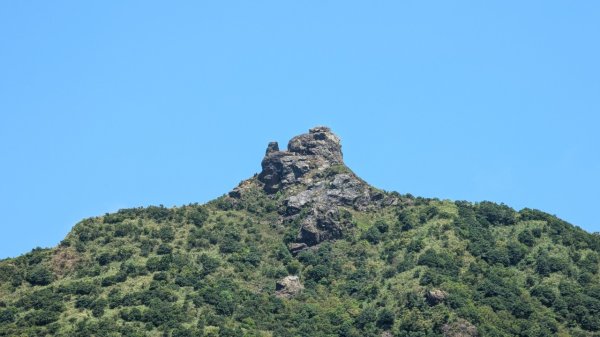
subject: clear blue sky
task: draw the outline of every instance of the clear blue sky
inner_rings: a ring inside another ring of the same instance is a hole
[[[268,141],[277,140],[284,146],[291,137],[319,124],[328,125],[342,137],[346,163],[367,181],[380,188],[423,196],[475,201],[488,200],[506,203],[514,208],[533,207],[552,213],[589,231],[600,231],[600,176],[600,2],[596,1],[238,1],[191,2],[111,1],[4,1],[0,5],[0,257],[15,256],[37,246],[55,246],[78,220],[123,208],[162,204],[169,206],[212,200],[260,170],[260,163]]]

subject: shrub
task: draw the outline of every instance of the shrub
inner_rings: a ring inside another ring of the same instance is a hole
[[[532,232],[526,229],[519,233],[518,238],[519,241],[524,244],[530,247],[531,247],[534,245],[535,241],[535,237],[532,233]]]
[[[557,257],[548,255],[546,252],[543,252],[538,255],[536,266],[536,270],[541,276],[546,276],[553,272],[557,272],[566,269],[567,265],[566,261],[564,259]]]
[[[383,308],[378,312],[377,317],[376,325],[380,328],[385,329],[389,329],[393,326],[395,318],[394,319],[394,314],[391,310],[387,308]]]
[[[548,307],[552,306],[556,300],[556,294],[554,290],[554,289],[549,286],[545,285],[538,285],[531,290],[531,295],[539,299],[542,304]]]
[[[171,254],[166,254],[168,255],[164,255],[161,257],[152,257],[148,259],[146,263],[146,267],[150,272],[161,271],[165,271],[169,269],[173,261],[173,258]]]
[[[15,308],[10,308],[6,309],[0,310],[0,325],[10,323],[12,323],[15,319],[17,311]]]
[[[437,253],[434,249],[427,249],[419,258],[417,264],[427,266],[432,268],[436,268],[440,273],[454,275],[458,272],[458,266],[455,261],[448,253],[444,252]]]
[[[398,221],[401,225],[401,229],[405,231],[415,228],[419,225],[419,219],[416,213],[412,211],[408,210],[405,210],[398,213]]]
[[[198,227],[201,227],[208,218],[208,213],[204,207],[198,207],[192,209],[188,211],[187,216],[188,221]]]
[[[52,272],[43,266],[39,265],[34,267],[33,267],[29,273],[27,273],[26,280],[32,285],[37,285],[42,286],[50,284],[53,280],[54,277]]]
[[[377,313],[375,309],[371,307],[368,307],[364,308],[356,319],[355,323],[357,327],[362,329],[363,328],[367,326],[368,324],[373,323],[377,320]]]
[[[159,206],[150,206],[146,208],[145,212],[147,216],[151,219],[155,220],[157,222],[161,222],[166,220],[170,218],[171,214],[171,211],[162,205]]]
[[[306,275],[308,279],[311,279],[317,282],[326,277],[329,275],[329,270],[326,266],[322,265],[317,265],[308,270]]]
[[[201,254],[198,258],[198,262],[202,267],[202,273],[203,275],[207,275],[215,271],[219,267],[221,263],[219,259],[210,256],[206,254]]]
[[[422,248],[424,248],[424,244],[422,239],[418,238],[415,238],[414,240],[413,238],[406,248],[408,253],[413,252],[417,253],[421,251]]]
[[[157,254],[160,255],[170,254],[172,252],[172,248],[167,244],[164,244],[164,243],[160,245],[159,246],[157,249]]]
[[[382,235],[378,228],[375,226],[371,226],[366,232],[363,237],[368,241],[373,244],[376,244],[380,242]]]
[[[112,285],[126,281],[127,277],[127,274],[120,271],[116,275],[108,276],[102,279],[101,284],[103,287],[112,286]]]
[[[508,254],[508,258],[511,265],[515,265],[519,263],[525,256],[527,252],[527,248],[517,242],[513,241],[510,241],[507,246]]]
[[[169,242],[173,241],[175,237],[174,232],[172,228],[168,226],[163,226],[156,232],[155,236],[165,242]]]
[[[81,281],[76,281],[63,285],[58,289],[62,293],[74,295],[87,295],[95,293],[99,290],[97,284],[90,280],[79,280]]]
[[[241,250],[242,246],[239,240],[240,239],[233,236],[227,235],[219,242],[219,248],[220,252],[225,254],[237,252]]]
[[[47,310],[35,310],[25,315],[25,321],[32,325],[41,326],[47,325],[58,320],[59,316],[59,312]]]
[[[109,264],[112,260],[113,258],[111,254],[106,252],[102,253],[97,257],[97,259],[98,263],[102,266]]]
[[[75,302],[75,308],[82,309],[91,309],[95,300],[96,300],[96,297],[92,296],[79,296]]]
[[[476,213],[478,220],[483,221],[495,226],[502,225],[511,225],[516,223],[517,214],[513,209],[508,206],[504,204],[498,204],[491,202],[487,201],[483,201],[475,207]]]
[[[94,317],[101,317],[104,313],[104,311],[108,303],[105,299],[99,299],[95,301],[94,301],[91,307],[92,313]]]

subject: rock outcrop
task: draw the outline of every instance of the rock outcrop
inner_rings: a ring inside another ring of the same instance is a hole
[[[443,290],[439,289],[432,289],[428,291],[427,291],[425,295],[426,300],[430,305],[434,305],[438,304],[442,302],[448,297],[448,293]]]
[[[295,296],[301,292],[305,288],[300,282],[299,277],[294,275],[289,275],[279,280],[276,284],[276,296],[282,298],[290,298]]]
[[[333,165],[343,164],[340,139],[326,127],[316,127],[309,130],[309,133],[300,135],[293,138],[288,142],[288,151],[279,151],[278,142],[273,142],[269,143],[265,157],[261,163],[262,171],[257,178],[264,184],[264,188],[267,193],[274,193],[291,185],[305,182],[306,174],[312,170],[323,170]]]
[[[291,253],[296,253],[327,240],[334,240],[342,237],[347,229],[353,226],[348,210],[352,209],[362,211],[396,203],[398,199],[372,187],[358,177],[344,164],[340,138],[327,127],[319,126],[309,130],[309,133],[294,137],[289,141],[287,150],[280,150],[277,142],[269,143],[261,164],[262,170],[254,180],[265,193],[278,201],[281,207],[281,219],[283,223],[299,225],[297,239],[290,246]],[[244,183],[229,193],[231,197],[242,198]]]

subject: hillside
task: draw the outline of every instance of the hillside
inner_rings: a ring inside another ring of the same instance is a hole
[[[175,208],[155,207],[125,209],[80,221],[55,249],[35,249],[20,257],[0,261],[0,336],[267,336],[280,337],[299,336],[600,336],[600,238],[549,214],[533,209],[514,210],[503,204],[428,199],[376,189],[358,177],[343,163],[340,139],[327,128],[318,127],[289,141],[287,150],[281,152],[277,143],[270,143],[262,163],[262,172],[247,180],[227,194],[204,205],[192,204]]]

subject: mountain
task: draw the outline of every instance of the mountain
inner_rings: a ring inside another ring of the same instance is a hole
[[[46,249],[37,248],[19,257],[0,261],[0,336],[269,336],[278,337],[301,336],[600,336],[600,238],[542,211],[527,208],[517,211],[503,204],[430,199],[376,189],[354,174],[343,162],[340,139],[326,127],[317,127],[290,140],[286,151],[280,151],[277,143],[270,143],[262,162],[262,171],[221,197],[204,205],[192,204],[175,208],[155,207],[125,209],[80,221],[56,248]]]

